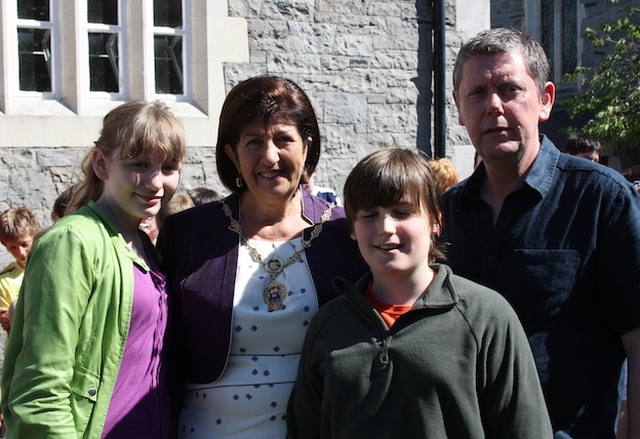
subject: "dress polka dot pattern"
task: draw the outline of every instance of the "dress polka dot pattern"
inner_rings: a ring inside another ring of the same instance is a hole
[[[261,294],[272,278],[261,265],[252,260],[246,248],[240,246],[235,289],[232,339],[229,360],[222,377],[214,383],[204,384],[189,384],[184,406],[180,418],[179,430],[180,438],[200,439],[213,437],[230,439],[251,438],[269,439],[286,437],[286,406],[297,372],[299,357],[305,333],[311,318],[318,308],[317,298],[304,251],[299,260],[284,269],[276,279],[288,288],[282,309],[269,312]],[[301,238],[285,242],[250,241],[250,245],[258,250],[264,260],[274,256],[285,261],[301,246]]]

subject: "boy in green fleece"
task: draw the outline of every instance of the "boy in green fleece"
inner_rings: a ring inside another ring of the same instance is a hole
[[[342,295],[322,307],[312,320],[303,347],[297,380],[289,402],[287,420],[289,438],[521,438],[552,438],[552,429],[527,338],[512,308],[498,293],[453,274],[448,266],[434,262],[444,258],[443,244],[437,240],[442,228],[440,199],[435,180],[424,158],[416,152],[399,148],[385,148],[368,155],[355,167],[347,179],[344,190],[346,214],[362,255],[372,271],[353,285],[337,277],[333,285]]]

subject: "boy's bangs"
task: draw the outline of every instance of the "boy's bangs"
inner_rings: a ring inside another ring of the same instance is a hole
[[[371,178],[364,179],[361,186],[358,190],[362,196],[360,206],[356,206],[356,210],[373,208],[378,206],[387,207],[395,205],[401,202],[410,201],[416,206],[420,206],[421,183],[419,179],[415,178],[415,174],[409,172],[403,167],[397,168],[392,161],[384,171]]]

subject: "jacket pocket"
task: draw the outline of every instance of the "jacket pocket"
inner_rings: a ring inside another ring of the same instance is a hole
[[[71,409],[74,419],[78,437],[83,437],[93,413],[99,390],[100,376],[81,366],[76,366],[71,384]]]

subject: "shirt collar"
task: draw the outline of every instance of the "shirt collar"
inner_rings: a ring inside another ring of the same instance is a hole
[[[531,167],[524,180],[525,185],[539,193],[541,197],[545,197],[550,190],[554,175],[556,165],[561,153],[546,135],[542,134],[540,137],[541,145],[540,149]],[[463,196],[471,201],[479,201],[482,184],[486,177],[486,170],[483,162],[481,163],[467,181],[462,191]]]
[[[545,135],[541,135],[541,146],[537,156],[525,178],[525,184],[538,192],[543,199],[549,193],[552,183],[556,166],[561,153],[551,141]]]

